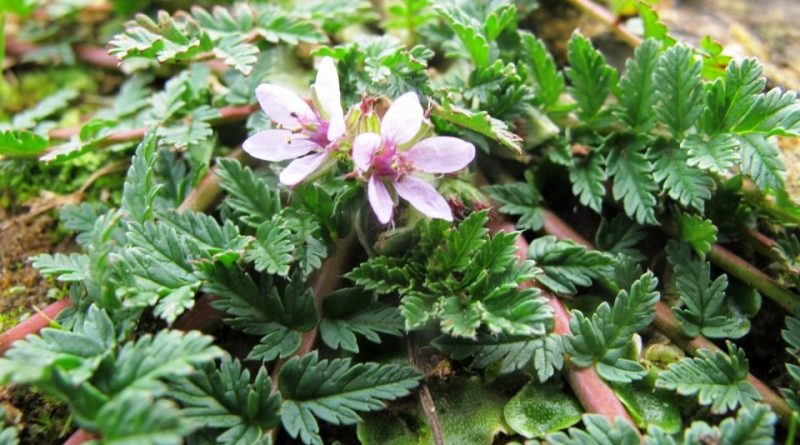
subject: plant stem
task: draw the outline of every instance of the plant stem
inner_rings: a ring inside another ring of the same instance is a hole
[[[436,412],[436,406],[429,388],[424,378],[417,391],[418,400],[425,414],[430,431],[435,445],[445,445],[444,431],[439,418]],[[409,355],[412,364],[415,369],[424,374],[423,365],[423,361],[419,355],[419,348],[416,335],[413,331],[409,333],[408,343]]]
[[[77,429],[62,445],[79,445],[87,442],[96,438],[94,434],[90,433],[83,429]]]
[[[668,305],[660,300],[656,305],[656,313],[653,323],[655,327],[675,344],[691,355],[696,356],[699,349],[705,349],[715,352],[721,350],[714,343],[702,336],[688,337],[682,332],[679,322]],[[777,414],[782,425],[788,428],[791,423],[792,410],[783,398],[761,381],[749,373],[747,379],[753,385],[762,397],[764,402],[768,404]],[[569,233],[577,234],[569,225],[552,212],[546,209],[544,231],[559,238],[570,239],[590,249],[594,249],[593,245],[578,235],[573,239]],[[547,232],[548,228],[561,228],[554,232]]]
[[[635,34],[622,24],[619,21],[612,12],[591,0],[567,0],[576,8],[607,25],[619,38],[634,47],[639,46],[642,42],[642,38]]]
[[[724,270],[750,286],[755,288],[776,303],[789,312],[794,314],[800,300],[800,297],[784,288],[769,276],[747,262],[729,250],[719,245],[714,245],[707,255],[711,261]]]
[[[5,14],[0,13],[0,83],[4,82],[3,72],[5,56],[5,48],[6,44],[5,39]]]
[[[64,309],[70,305],[70,300],[66,298],[49,305],[29,317],[8,330],[0,334],[0,355],[10,348],[13,343],[39,331],[48,326],[53,319]]]
[[[635,427],[637,426],[613,391],[599,376],[593,367],[579,368],[572,365],[567,356],[564,369],[568,383],[586,411],[602,415],[613,422],[615,418],[621,417]],[[567,336],[570,332],[569,325],[570,317],[565,307],[557,297],[542,289],[543,294],[548,298],[549,303],[554,311],[554,333]],[[489,229],[493,234],[501,231],[510,232],[516,231],[514,225],[500,218],[495,218],[489,222]],[[517,240],[517,256],[522,260],[527,258],[528,243],[521,235]],[[536,286],[535,282],[524,283],[525,286]]]

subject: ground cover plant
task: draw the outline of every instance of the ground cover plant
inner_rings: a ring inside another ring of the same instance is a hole
[[[579,29],[571,30],[563,54],[553,54],[531,19],[543,5],[514,1],[242,2],[20,1],[0,5],[4,41],[0,138],[3,238],[42,222],[51,241],[46,251],[3,262],[3,299],[26,291],[11,284],[25,266],[35,268],[49,306],[24,319],[10,310],[0,321],[1,443],[175,444],[358,443],[365,444],[794,444],[800,410],[799,207],[785,180],[787,167],[778,148],[800,138],[800,105],[796,93],[770,83],[759,60],[731,57],[710,37],[693,46],[672,36],[649,3],[575,1],[632,48],[618,64]]]

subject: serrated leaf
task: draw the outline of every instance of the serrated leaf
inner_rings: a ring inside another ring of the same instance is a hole
[[[89,259],[86,255],[80,254],[68,254],[57,253],[53,254],[41,254],[31,257],[31,261],[34,268],[38,269],[43,276],[56,276],[57,281],[72,282],[80,282],[88,278],[87,271],[89,264]]]
[[[590,122],[597,116],[605,102],[610,91],[617,88],[617,71],[607,64],[604,56],[594,48],[589,40],[576,31],[569,40],[567,56],[569,67],[564,71],[571,84],[567,89],[577,103],[579,110],[578,115],[584,120]]]
[[[628,59],[626,63],[626,73],[620,80],[619,86],[620,94],[620,103],[622,107],[621,119],[633,132],[644,133],[652,129],[656,122],[656,115],[651,111],[657,100],[656,92],[657,82],[653,77],[659,61],[660,47],[658,42],[652,39],[647,39],[640,46],[636,48],[633,59]]]
[[[484,111],[477,112],[469,110],[445,101],[441,106],[437,106],[432,109],[432,114],[442,119],[455,125],[478,133],[498,142],[506,148],[510,150],[513,155],[518,156],[522,154],[522,138],[510,131],[508,125],[502,121],[494,118]]]
[[[747,407],[753,406],[755,402],[761,400],[761,396],[747,379],[749,371],[749,363],[743,351],[731,342],[727,342],[728,352],[718,351],[713,353],[705,349],[699,349],[697,358],[684,358],[672,364],[664,371],[660,373],[656,382],[656,387],[676,391],[682,395],[690,396],[697,395],[699,404],[705,406],[711,405],[711,413],[721,414],[734,409],[740,405]]]
[[[605,180],[607,179],[605,171],[603,167],[604,161],[602,156],[597,154],[593,154],[585,160],[573,160],[572,168],[569,169],[569,178],[572,185],[572,193],[578,197],[580,203],[599,213],[602,208],[603,199],[606,193]]]
[[[640,224],[657,224],[654,210],[657,203],[655,192],[659,189],[652,175],[653,167],[638,147],[639,143],[632,143],[624,147],[615,146],[610,152],[606,161],[608,175],[613,177],[612,193],[615,200],[622,202],[625,213]]]
[[[688,150],[689,158],[687,162],[689,166],[696,167],[717,174],[724,174],[730,170],[736,163],[738,159],[737,142],[731,135],[722,133],[705,140],[696,135],[692,135],[683,140],[680,148]]]
[[[374,291],[379,294],[388,294],[399,290],[406,287],[410,284],[411,277],[405,269],[405,263],[402,259],[383,256],[372,258],[362,263],[346,274],[345,277],[366,290]]]
[[[690,337],[701,335],[711,338],[738,338],[743,336],[749,331],[750,323],[740,315],[725,313],[725,293],[728,286],[727,276],[723,274],[717,277],[712,283],[710,273],[710,263],[693,258],[687,246],[671,240],[667,247],[668,258],[676,273],[676,288],[686,307],[674,309],[674,312],[681,324],[681,329]]]
[[[11,157],[36,157],[45,152],[49,144],[49,140],[30,131],[10,129],[11,130],[0,131],[0,155]]]
[[[708,253],[717,241],[717,228],[711,220],[704,219],[700,216],[679,212],[677,220],[680,238],[690,244],[699,255],[704,256]]]
[[[780,158],[780,151],[765,137],[758,134],[739,135],[737,139],[740,145],[741,167],[743,173],[751,177],[758,187],[762,190],[772,189],[773,190],[782,190],[784,187],[785,168]]]
[[[357,412],[377,411],[385,408],[385,402],[407,395],[417,384],[419,377],[411,368],[394,365],[381,365],[374,363],[351,364],[350,359],[320,360],[315,351],[301,358],[295,357],[288,361],[281,370],[278,384],[283,400],[281,410],[281,421],[288,434],[294,438],[299,438],[306,444],[322,445],[317,418],[338,425],[354,424],[361,420]]]
[[[647,327],[655,316],[655,306],[660,297],[656,289],[658,281],[651,272],[647,272],[631,285],[630,292],[623,290],[619,292],[612,307],[605,302],[600,305],[591,318],[587,318],[579,311],[575,310],[569,326],[572,334],[564,337],[564,348],[576,365],[582,367],[595,366],[600,376],[609,381],[625,383],[642,378],[646,373],[645,369],[636,361],[624,358],[624,354],[631,344],[633,335]]]
[[[440,6],[433,9],[442,17],[461,42],[467,55],[477,67],[483,67],[489,64],[490,51],[489,40],[484,34],[480,23],[469,17],[460,8],[454,7],[444,7]],[[458,55],[450,53],[449,56]]]
[[[150,131],[137,147],[123,187],[122,195],[121,208],[131,220],[140,223],[153,218],[153,203],[160,187],[153,181],[153,172],[156,160],[156,148],[157,138],[155,132]]]
[[[655,83],[659,102],[656,111],[659,118],[666,124],[675,139],[681,139],[684,133],[692,127],[700,115],[703,109],[703,88],[700,74],[701,66],[700,62],[694,59],[693,52],[690,48],[682,45],[675,45],[665,51],[661,56],[658,62],[658,67],[655,72]]]
[[[278,425],[280,400],[277,396],[271,394],[271,382],[266,368],[260,367],[255,379],[251,381],[250,371],[242,366],[239,360],[231,360],[229,356],[225,356],[217,367],[210,363],[204,366],[193,374],[184,378],[175,380],[171,385],[172,394],[183,406],[182,413],[192,422],[202,427],[216,430],[218,438],[217,443],[241,445],[249,445],[261,440],[268,430]]]
[[[483,188],[489,195],[494,200],[500,204],[499,211],[506,214],[519,216],[516,226],[523,230],[529,229],[535,231],[540,230],[544,223],[544,213],[540,205],[541,196],[538,191],[532,184],[525,182],[511,183],[513,184],[495,185],[487,186]]]
[[[532,259],[539,270],[535,275],[538,282],[555,293],[571,295],[577,293],[577,286],[587,287],[592,285],[592,279],[598,279],[611,271],[610,265],[614,262],[611,258],[598,251],[589,250],[569,240],[559,240],[553,236],[545,236],[537,238],[531,242],[528,252],[528,258]]]
[[[585,430],[581,430],[576,428],[570,428],[568,434],[559,432],[547,435],[547,442],[553,445],[603,445],[607,444],[622,445],[637,445],[641,443],[641,439],[636,429],[627,421],[619,417],[615,419],[613,424],[610,424],[606,417],[598,414],[584,414],[582,420]]]
[[[702,212],[705,206],[705,201],[711,198],[711,191],[714,184],[713,177],[698,169],[690,167],[688,153],[684,150],[676,146],[657,146],[648,152],[648,157],[653,161],[653,178],[661,184],[661,188],[673,199],[685,207],[691,207]]]
[[[636,261],[640,261],[644,259],[644,255],[635,247],[648,236],[644,227],[630,220],[623,214],[618,214],[612,220],[602,219],[595,236],[595,244],[600,251],[624,255]],[[636,277],[641,276],[641,271]],[[623,286],[627,288],[627,284]]]
[[[104,405],[97,415],[97,431],[102,434],[102,438],[97,441],[98,444],[107,445],[152,444],[182,444],[182,437],[190,431],[188,427],[182,420],[180,411],[174,403],[166,400],[155,400],[152,396],[145,393],[138,392],[114,398]]]
[[[294,247],[291,237],[291,232],[282,225],[280,219],[273,219],[264,223],[258,227],[256,235],[256,240],[246,255],[247,261],[254,262],[256,270],[270,274],[284,276],[288,276],[291,265],[294,259],[293,255]]]
[[[562,74],[559,70],[552,56],[542,40],[527,32],[520,32],[521,39],[521,43],[523,50],[523,59],[534,83],[535,98],[535,102],[546,109],[551,109],[558,103],[560,96],[565,91],[565,82]]]
[[[68,106],[69,102],[78,96],[78,90],[69,89],[63,89],[40,100],[36,105],[17,114],[13,117],[12,126],[16,129],[30,129],[36,126],[38,122],[59,111]]]
[[[218,163],[217,174],[220,178],[220,185],[229,195],[226,203],[242,215],[242,220],[252,227],[256,228],[273,217],[280,209],[280,202],[277,195],[277,191],[273,191],[262,179],[257,177],[249,167],[243,167],[238,161],[230,159],[219,159]]]
[[[444,336],[440,336],[433,341],[434,346],[454,359],[461,360],[471,357],[473,367],[483,369],[492,366],[498,366],[498,373],[505,374],[530,367],[535,370],[540,382],[545,382],[563,367],[563,349],[560,337],[552,334],[545,337],[537,338],[504,335],[494,336],[481,334],[475,340]]]

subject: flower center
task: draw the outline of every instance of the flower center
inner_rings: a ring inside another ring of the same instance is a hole
[[[410,173],[414,170],[414,163],[408,158],[407,154],[402,152],[398,153],[395,145],[385,141],[373,156],[372,163],[375,175],[391,179],[399,179]]]

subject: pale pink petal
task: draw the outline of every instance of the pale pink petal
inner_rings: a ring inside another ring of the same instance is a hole
[[[320,63],[318,69],[315,83],[312,87],[320,106],[322,116],[329,121],[327,136],[330,141],[334,141],[340,137],[345,133],[345,121],[341,104],[340,89],[338,75],[334,61],[329,57],[325,57]]]
[[[380,135],[373,133],[364,133],[357,136],[353,144],[352,157],[357,169],[362,172],[364,172],[368,170],[371,164],[372,156],[375,151],[380,145],[382,141]]]
[[[368,199],[373,210],[381,223],[386,224],[391,220],[394,204],[390,194],[381,180],[374,174],[370,179],[368,185]]]
[[[244,150],[252,156],[256,158],[274,162],[297,158],[315,149],[320,148],[318,144],[305,138],[300,137],[296,134],[288,130],[278,129],[266,130],[257,133],[245,140],[242,146]]]
[[[298,184],[314,172],[329,158],[329,152],[317,153],[293,160],[279,175],[280,182],[286,185],[292,186]]]
[[[271,119],[284,127],[291,129],[299,128],[302,126],[298,117],[305,122],[316,122],[317,118],[315,113],[311,109],[305,101],[293,92],[285,88],[279,86],[268,84],[261,84],[256,89],[256,96],[263,110]]]
[[[427,138],[415,144],[407,153],[408,159],[413,162],[416,170],[429,173],[448,173],[460,170],[468,165],[475,158],[475,147],[470,143],[458,138],[445,136]]]
[[[433,186],[422,180],[411,176],[405,176],[404,178],[394,183],[395,189],[399,196],[406,200],[419,211],[425,215],[432,218],[437,218],[452,221],[452,212],[447,202]]]
[[[395,100],[387,111],[383,118],[381,126],[381,135],[384,140],[391,141],[398,145],[408,142],[416,135],[419,130],[423,120],[423,111],[418,98],[414,92],[408,92],[399,97]]]

